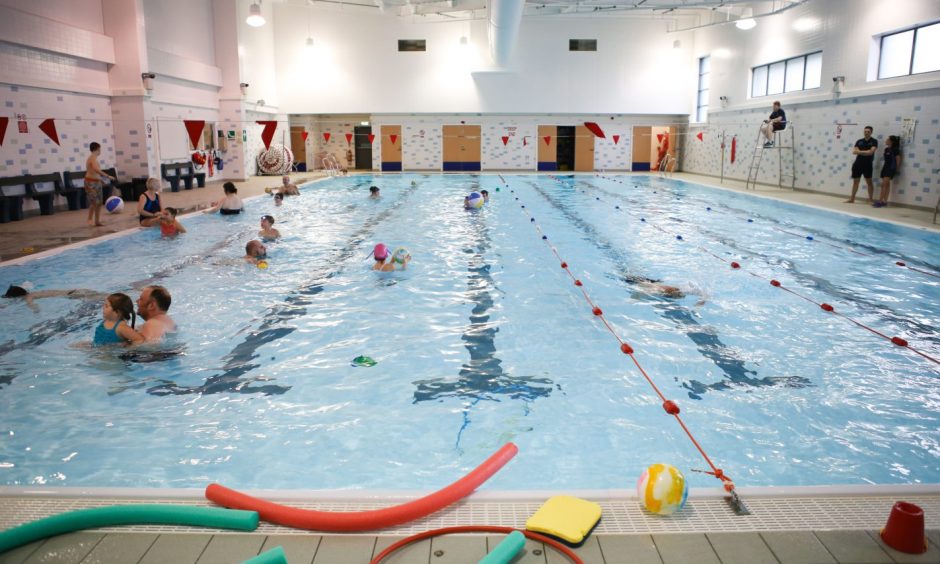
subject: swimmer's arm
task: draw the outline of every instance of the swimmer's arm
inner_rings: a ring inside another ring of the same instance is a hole
[[[116,331],[119,337],[120,337],[132,345],[137,345],[145,342],[145,338],[141,333],[130,327],[125,323],[120,323]]]
[[[149,322],[145,322],[140,328],[139,335],[143,338],[143,342],[152,342],[159,341],[163,335],[162,327],[157,327],[157,324]]]
[[[177,220],[174,220],[174,224],[176,229],[179,233],[186,233],[187,231],[183,225]]]

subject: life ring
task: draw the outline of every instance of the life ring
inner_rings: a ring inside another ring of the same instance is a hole
[[[382,529],[415,520],[435,512],[467,496],[499,470],[518,453],[518,447],[510,441],[476,468],[457,481],[427,496],[395,506],[375,510],[356,512],[330,512],[301,509],[278,504],[242,493],[217,484],[211,484],[206,488],[205,497],[218,504],[233,509],[245,509],[258,512],[265,521],[300,529],[324,531],[339,531],[350,532]]]
[[[290,172],[294,159],[293,154],[289,148],[284,145],[272,143],[267,150],[261,151],[257,158],[258,169],[262,174],[269,175],[281,175]]]

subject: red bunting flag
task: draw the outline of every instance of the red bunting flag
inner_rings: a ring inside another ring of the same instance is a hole
[[[369,135],[368,133],[368,139],[371,145],[373,143],[376,136],[375,135],[370,133]]]
[[[398,137],[398,136],[394,134],[390,134],[389,136],[391,143],[392,144],[394,145],[395,144]]]
[[[703,141],[703,132],[699,132],[696,136],[700,141]]]
[[[657,134],[657,139],[661,144],[663,140],[663,134]]]
[[[526,136],[524,136],[523,139],[523,146],[527,146],[527,141],[528,137]]]
[[[9,122],[9,117],[0,117],[0,146],[2,146],[5,135],[6,130]]]
[[[353,134],[351,133],[347,133],[346,132],[345,137],[349,146],[353,137]]]
[[[39,129],[45,133],[48,137],[58,145],[60,145],[58,136],[54,122],[54,118],[48,118],[39,124]]]
[[[309,134],[307,131],[303,131],[302,134],[302,138],[305,143],[308,138]]]
[[[508,143],[509,137],[507,136],[502,136],[501,138],[504,145],[505,147]]]
[[[543,139],[545,141],[546,145],[550,145],[551,141],[551,136],[544,136]]]
[[[323,136],[325,142],[329,142],[330,136],[331,138],[331,133],[327,132],[325,132],[324,131]]]
[[[730,156],[730,160],[732,164],[735,162],[736,156],[736,137],[735,135],[732,139],[731,145]]]
[[[584,122],[584,126],[592,132],[596,137],[601,138],[605,138],[605,134],[598,124],[594,122]]]
[[[277,121],[273,120],[265,121],[258,120],[256,123],[264,126],[261,136],[265,149],[269,149],[274,134],[277,127]]]
[[[199,139],[204,129],[205,121],[203,120],[184,120],[184,124],[186,129],[193,149],[197,149],[198,147]]]
[[[612,138],[615,144],[615,145],[619,143],[620,135],[612,135]]]

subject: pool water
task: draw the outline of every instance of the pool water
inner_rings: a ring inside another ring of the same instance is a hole
[[[716,486],[716,479],[690,470],[706,468],[700,456],[582,296],[545,242],[553,245],[665,395],[680,404],[684,420],[713,460],[741,486],[940,482],[940,371],[937,364],[767,283],[768,277],[889,336],[899,336],[929,357],[940,358],[940,235],[651,176],[591,177],[499,176],[407,174],[337,178],[304,186],[301,195],[277,207],[266,197],[249,200],[244,216],[183,218],[189,234],[165,240],[154,229],[0,269],[0,285],[30,281],[39,289],[79,287],[137,295],[142,284],[159,283],[170,289],[179,333],[160,350],[84,349],[101,317],[101,303],[62,299],[37,299],[35,312],[19,300],[3,300],[0,328],[0,485],[19,486],[202,487],[213,480],[235,488],[317,489],[431,489],[453,481],[509,440],[519,445],[520,455],[485,486],[492,489],[628,489],[648,464],[667,461],[683,470],[693,486]],[[239,259],[265,213],[273,214],[284,239],[269,245],[269,268],[257,269]],[[377,242],[406,247],[414,259],[405,272],[382,274],[371,271],[370,251]],[[465,193],[487,188],[492,200],[479,212],[461,209]],[[660,296],[645,278],[676,286],[687,295],[677,299]],[[361,354],[378,361],[372,368],[352,365]],[[371,184],[381,186],[382,199],[367,199]],[[715,256],[742,264],[736,271]]]

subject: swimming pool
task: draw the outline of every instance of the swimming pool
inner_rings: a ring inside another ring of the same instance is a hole
[[[180,333],[162,354],[79,350],[100,320],[100,304],[61,299],[38,300],[39,312],[4,300],[0,362],[0,485],[200,487],[213,480],[238,488],[315,489],[429,489],[452,481],[511,439],[521,453],[486,485],[493,489],[629,489],[646,464],[668,461],[684,470],[694,486],[715,486],[715,479],[689,470],[705,468],[701,458],[590,308],[541,237],[545,234],[664,393],[679,403],[685,420],[714,461],[740,485],[940,483],[940,398],[938,365],[766,282],[771,278],[889,336],[900,336],[927,356],[940,357],[940,235],[655,177],[522,176],[461,176],[407,175],[336,178],[304,187],[303,194],[277,208],[266,198],[250,200],[244,217],[197,216],[183,219],[190,233],[171,241],[150,230],[0,269],[0,285],[32,280],[37,289],[80,287],[122,292],[149,280],[169,287]],[[269,247],[270,267],[262,271],[238,262],[263,213],[273,213],[285,238]],[[415,260],[406,272],[383,276],[370,271],[369,250],[378,242],[407,246]],[[492,201],[478,213],[461,209],[463,194],[488,188]],[[658,295],[644,278],[677,286],[689,295],[679,300]],[[351,360],[363,354],[378,361],[374,367],[352,367]],[[380,201],[366,198],[371,183],[383,188]]]

